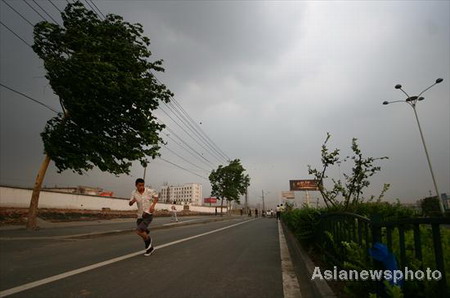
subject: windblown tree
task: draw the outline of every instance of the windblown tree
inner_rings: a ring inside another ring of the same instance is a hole
[[[239,158],[229,162],[228,166],[219,165],[217,169],[212,171],[209,178],[212,188],[211,196],[215,196],[221,199],[221,214],[222,216],[222,211],[224,199],[229,203],[234,200],[239,203],[239,199],[241,195],[245,194],[246,190],[250,184],[250,179],[248,174],[245,174],[245,170],[241,164]]]
[[[429,197],[425,198],[420,201],[420,205],[422,210],[422,214],[427,217],[432,216],[438,217],[443,215],[442,214],[440,208],[440,202],[438,198],[436,197]]]
[[[148,48],[151,40],[144,36],[142,26],[125,22],[122,17],[110,14],[101,20],[94,12],[87,9],[79,1],[68,5],[62,13],[63,26],[47,22],[41,22],[35,25],[33,49],[43,61],[47,78],[54,92],[58,97],[63,112],[48,121],[41,135],[43,140],[46,157],[38,174],[31,199],[27,229],[35,229],[39,195],[44,176],[50,161],[54,161],[59,173],[68,170],[81,174],[95,167],[103,171],[116,175],[129,173],[132,161],[139,161],[145,167],[148,162],[147,157],[154,158],[159,155],[160,144],[162,140],[159,133],[165,127],[156,121],[153,111],[158,108],[160,102],[168,102],[173,94],[152,73],[163,71],[162,60],[150,61],[151,52]]]
[[[350,205],[362,202],[365,198],[363,197],[364,189],[370,185],[369,178],[381,170],[381,167],[375,165],[375,161],[386,159],[389,157],[382,157],[378,158],[370,157],[364,157],[355,137],[353,138],[351,148],[353,152],[353,156],[348,156],[342,160],[339,155],[340,149],[334,149],[331,153],[327,146],[327,143],[331,136],[328,132],[327,136],[322,146],[321,155],[322,169],[318,170],[308,165],[308,173],[313,176],[318,182],[320,192],[327,207],[335,207],[339,206],[346,210]],[[334,165],[339,165],[350,160],[352,161],[352,170],[350,174],[343,173],[344,180],[331,178],[332,183],[332,187],[328,190],[324,183],[327,178],[327,170]],[[380,201],[389,187],[389,184],[385,184],[381,193],[378,198]],[[373,200],[375,196],[371,196],[368,200]]]

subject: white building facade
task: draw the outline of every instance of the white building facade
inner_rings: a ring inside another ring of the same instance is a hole
[[[202,184],[190,183],[182,186],[163,186],[160,192],[161,196],[160,201],[167,203],[171,203],[175,202],[175,204],[186,205],[192,205],[199,206],[203,205],[202,194]]]

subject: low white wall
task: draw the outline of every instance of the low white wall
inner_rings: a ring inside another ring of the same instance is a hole
[[[128,199],[123,198],[105,197],[89,195],[79,195],[59,192],[41,191],[39,201],[39,208],[62,209],[102,210],[102,208],[107,208],[118,211],[124,211],[137,210],[136,205],[132,206],[129,206]],[[29,208],[32,191],[31,189],[0,186],[0,207],[13,208]],[[189,206],[189,211],[194,211],[208,213],[215,213],[215,207],[193,206]],[[158,203],[156,206],[157,211],[165,209],[170,210],[171,204]],[[183,206],[179,205],[175,205],[178,211],[183,210]],[[218,207],[218,213],[220,210]]]

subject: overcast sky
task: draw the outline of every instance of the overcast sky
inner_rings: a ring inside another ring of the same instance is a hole
[[[435,191],[413,111],[405,102],[382,106],[384,100],[403,100],[407,97],[393,86],[400,83],[409,95],[416,95],[440,77],[445,80],[424,94],[425,99],[416,106],[440,192],[450,194],[450,1],[257,1],[93,1],[102,12],[122,15],[127,22],[143,24],[145,35],[150,38],[154,59],[164,59],[165,73],[157,75],[175,94],[175,98],[215,144],[231,159],[239,158],[251,178],[249,197],[251,203],[258,204],[263,189],[268,207],[278,204],[282,192],[289,189],[289,179],[311,179],[306,166],[320,167],[320,149],[328,131],[331,135],[330,148],[340,148],[343,156],[350,154],[351,139],[356,137],[365,156],[390,157],[378,163],[382,170],[373,177],[364,196],[379,195],[385,182],[392,184],[385,200],[392,201],[413,202]],[[54,116],[53,112],[32,101],[1,87],[1,160],[0,184],[6,185],[32,186],[39,167],[44,157],[40,135],[47,120]],[[206,164],[175,142],[184,145],[172,134],[165,131],[168,148],[161,151],[163,158],[189,170],[185,171],[161,160],[152,161],[147,171],[147,182],[157,189],[166,182],[172,185],[194,182],[203,184],[203,197],[209,196],[211,188],[207,179],[210,171],[223,161],[216,159],[192,139],[162,111],[155,111],[159,118],[198,153],[210,162]],[[59,111],[59,103],[44,75],[43,65],[31,48],[1,25],[1,83],[41,101]],[[67,186],[88,185],[114,191],[116,195],[128,197],[136,178],[143,176],[144,170],[138,163],[134,165],[130,175],[115,176],[94,170],[82,176],[67,171],[59,174],[51,163],[44,182],[48,186]],[[27,42],[32,45],[32,26],[1,1],[1,21]],[[33,24],[43,19],[22,1],[5,0]],[[61,10],[67,1],[37,1],[55,20],[61,21],[53,2]],[[344,164],[339,168],[330,169],[330,176],[338,179],[350,169]],[[306,194],[297,191],[297,201],[301,202]],[[184,157],[189,163],[174,155],[172,151]],[[177,120],[167,107],[163,106],[171,117]],[[320,195],[314,192],[310,194],[314,200]]]

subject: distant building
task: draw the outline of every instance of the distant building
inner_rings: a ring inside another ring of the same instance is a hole
[[[190,183],[182,186],[164,186],[161,188],[160,195],[161,193],[160,202],[171,203],[175,202],[175,204],[186,205],[194,205],[199,206],[203,205],[202,196],[202,184]]]

